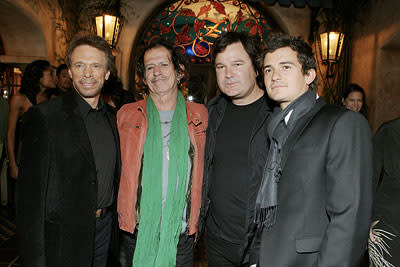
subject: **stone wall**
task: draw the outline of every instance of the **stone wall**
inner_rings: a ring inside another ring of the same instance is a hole
[[[351,82],[360,84],[366,91],[367,102],[369,109],[369,120],[373,133],[384,122],[400,116],[400,43],[400,16],[398,12],[400,9],[400,1],[394,0],[371,0],[371,5],[367,12],[362,15],[362,24],[356,25],[354,35],[352,51]]]

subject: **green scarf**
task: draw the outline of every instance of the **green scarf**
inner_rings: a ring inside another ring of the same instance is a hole
[[[141,215],[136,246],[133,261],[133,266],[138,267],[170,267],[176,265],[177,246],[182,226],[182,219],[185,203],[187,170],[188,164],[188,154],[189,146],[185,100],[182,94],[178,91],[177,103],[172,120],[169,147],[169,151],[170,159],[168,169],[168,183],[166,201],[164,206],[163,217],[161,221],[162,205],[162,178],[163,152],[161,128],[160,116],[152,99],[148,97],[146,105],[146,111],[148,119],[148,129],[144,149],[142,181]]]

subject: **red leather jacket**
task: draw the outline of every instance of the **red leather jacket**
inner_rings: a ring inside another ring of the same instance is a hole
[[[120,138],[122,166],[117,208],[119,225],[120,229],[132,233],[136,227],[135,208],[137,197],[138,179],[142,161],[142,158],[148,125],[146,110],[146,101],[142,100],[134,103],[124,105],[117,114],[117,122]],[[201,204],[205,141],[208,122],[208,115],[206,107],[200,104],[190,102],[186,102],[186,107],[188,126],[188,130],[191,143],[194,148],[194,157],[192,171],[191,204],[188,225],[188,235],[197,234],[200,209]]]

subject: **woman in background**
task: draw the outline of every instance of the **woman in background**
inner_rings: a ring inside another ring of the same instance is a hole
[[[16,143],[18,132],[17,128],[22,115],[33,105],[49,100],[49,98],[47,91],[50,88],[54,88],[56,85],[55,79],[53,74],[53,70],[49,62],[45,60],[37,60],[27,65],[27,66],[22,77],[21,84],[21,90],[11,98],[10,106],[10,110],[8,118],[7,137],[7,143],[9,163],[9,173],[12,178],[17,179],[18,174],[17,155],[19,150],[18,143]]]
[[[353,83],[347,86],[343,93],[342,102],[345,107],[350,110],[357,112],[359,112],[365,116],[367,116],[366,111],[367,113],[367,110],[365,100],[365,93],[362,87],[357,84]]]

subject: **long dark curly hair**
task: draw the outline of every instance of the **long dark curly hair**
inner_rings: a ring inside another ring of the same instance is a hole
[[[20,93],[26,95],[30,101],[34,106],[36,103],[36,96],[40,91],[40,80],[43,76],[44,71],[48,70],[51,66],[47,60],[36,60],[29,64],[28,64],[23,74],[21,81],[21,86]]]

